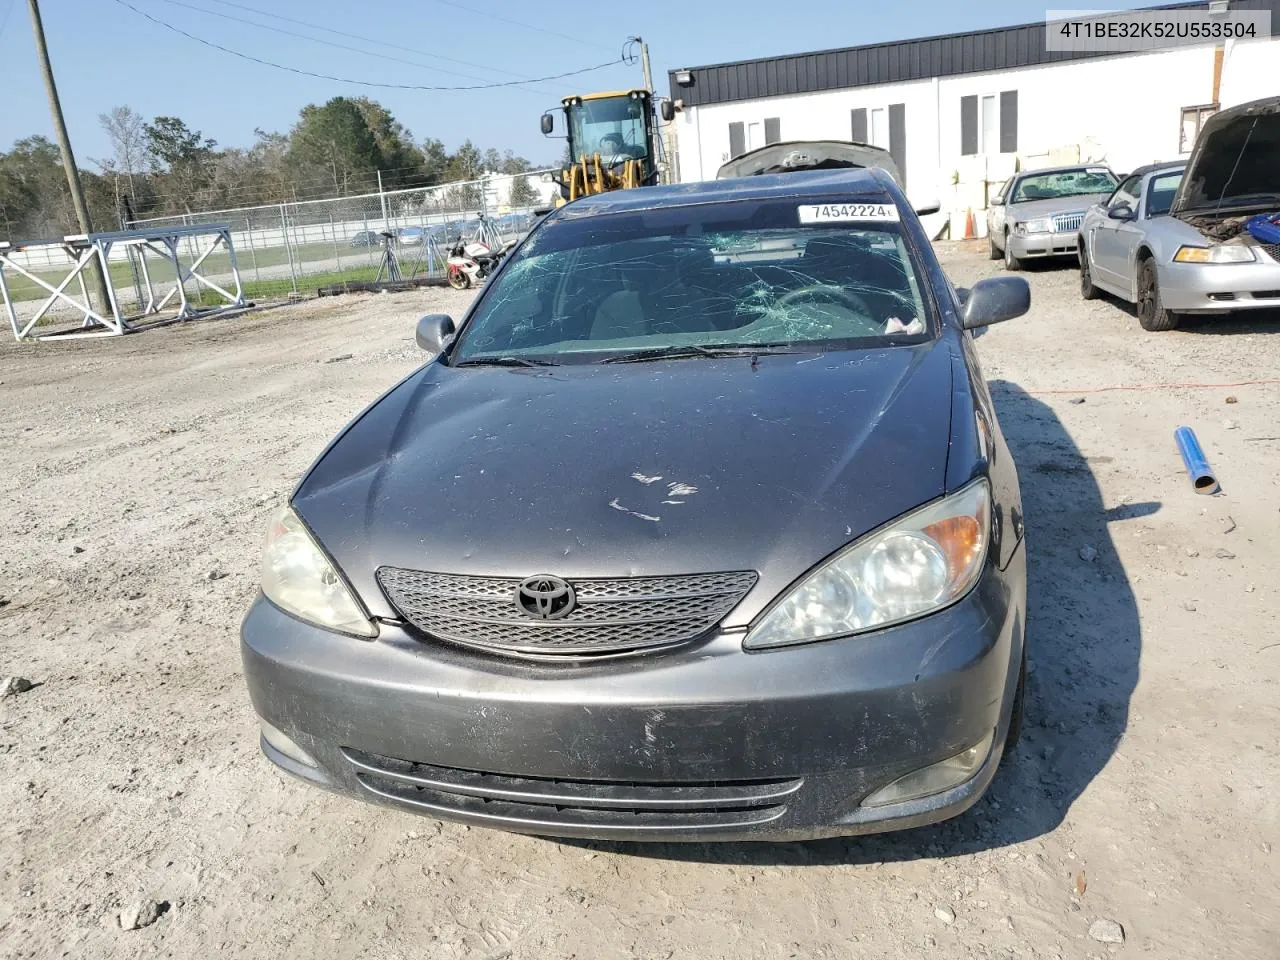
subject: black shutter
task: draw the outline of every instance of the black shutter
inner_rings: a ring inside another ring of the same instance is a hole
[[[961,113],[961,155],[976,155],[978,151],[978,97],[974,95],[961,97],[960,101]]]
[[[865,108],[851,110],[852,133],[851,138],[853,141],[863,143],[868,142],[868,114]]]
[[[904,187],[906,183],[905,126],[905,104],[889,104],[888,110],[889,132],[889,151],[899,169]]]
[[[1000,94],[1000,153],[1017,153],[1018,105],[1018,91],[1005,91]]]
[[[764,123],[765,144],[771,144],[781,142],[780,129],[780,118],[775,117],[773,118],[765,118]]]
[[[733,159],[745,153],[745,135],[744,124],[740,122],[729,123],[729,149],[730,159]]]

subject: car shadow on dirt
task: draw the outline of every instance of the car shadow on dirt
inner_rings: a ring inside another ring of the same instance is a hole
[[[1019,468],[1029,552],[1028,646],[1030,671],[1026,717],[1021,743],[1004,761],[986,795],[966,814],[939,825],[899,833],[796,843],[656,844],[581,842],[577,845],[627,855],[724,864],[789,865],[886,862],[966,855],[1022,842],[1055,830],[1069,814],[1072,805],[1111,758],[1127,726],[1130,699],[1138,677],[1141,632],[1135,596],[1114,547],[1107,524],[1138,519],[1160,510],[1159,502],[1127,503],[1107,511],[1092,468],[1109,460],[1105,455],[1086,459],[1050,406],[1010,382],[994,381],[991,386],[1004,436]]]
[[[1218,335],[1267,334],[1280,334],[1280,309],[1274,310],[1268,309],[1232,314],[1225,317],[1201,316],[1186,316],[1181,319],[1177,329],[1186,333]]]
[[[1280,308],[1239,312],[1223,316],[1203,315],[1182,315],[1175,330],[1183,333],[1221,335],[1263,334],[1280,334]],[[1132,321],[1135,328],[1139,327],[1136,305],[1108,293],[1102,292],[1099,301],[1114,307]],[[1161,336],[1157,332],[1151,336]]]

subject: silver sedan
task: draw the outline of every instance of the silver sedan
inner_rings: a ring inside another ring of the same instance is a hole
[[[1089,210],[1080,231],[1081,292],[1087,300],[1106,292],[1135,304],[1139,322],[1145,330],[1160,331],[1175,328],[1182,316],[1280,308],[1280,244],[1257,238],[1250,230],[1250,219],[1280,219],[1280,168],[1274,160],[1280,145],[1280,96],[1236,107],[1216,115],[1204,125],[1189,161],[1158,164],[1134,170],[1106,201]]]
[[[1071,256],[1076,255],[1078,232],[1087,209],[1110,195],[1117,184],[1117,178],[1106,165],[1089,164],[1049,168],[1019,173],[1012,177],[990,203],[987,219],[990,259],[1004,259],[1006,269],[1017,271],[1025,260],[1033,258]]]

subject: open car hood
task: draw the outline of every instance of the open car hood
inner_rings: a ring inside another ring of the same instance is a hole
[[[881,167],[901,186],[902,182],[901,172],[891,154],[885,149],[864,143],[840,141],[790,141],[770,144],[744,154],[722,165],[717,172],[716,179],[720,179],[811,170]]]
[[[1196,141],[1171,209],[1172,215],[1239,212],[1247,208],[1280,209],[1280,145],[1280,100],[1279,96],[1253,101],[1215,114],[1206,121]]]

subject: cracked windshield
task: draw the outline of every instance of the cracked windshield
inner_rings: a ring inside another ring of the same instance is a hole
[[[1010,202],[1015,203],[1036,200],[1113,192],[1118,182],[1106,168],[1082,168],[1076,170],[1062,171],[1022,177]]]
[[[794,204],[743,203],[735,221],[705,222],[707,216],[725,217],[725,207],[689,207],[560,220],[539,228],[484,293],[452,356],[454,363],[510,358],[530,362],[594,362],[663,355],[775,351],[801,353],[926,341],[930,329],[918,277],[892,206],[881,204],[839,204],[805,209],[833,211],[828,218],[801,225],[801,208]]]

